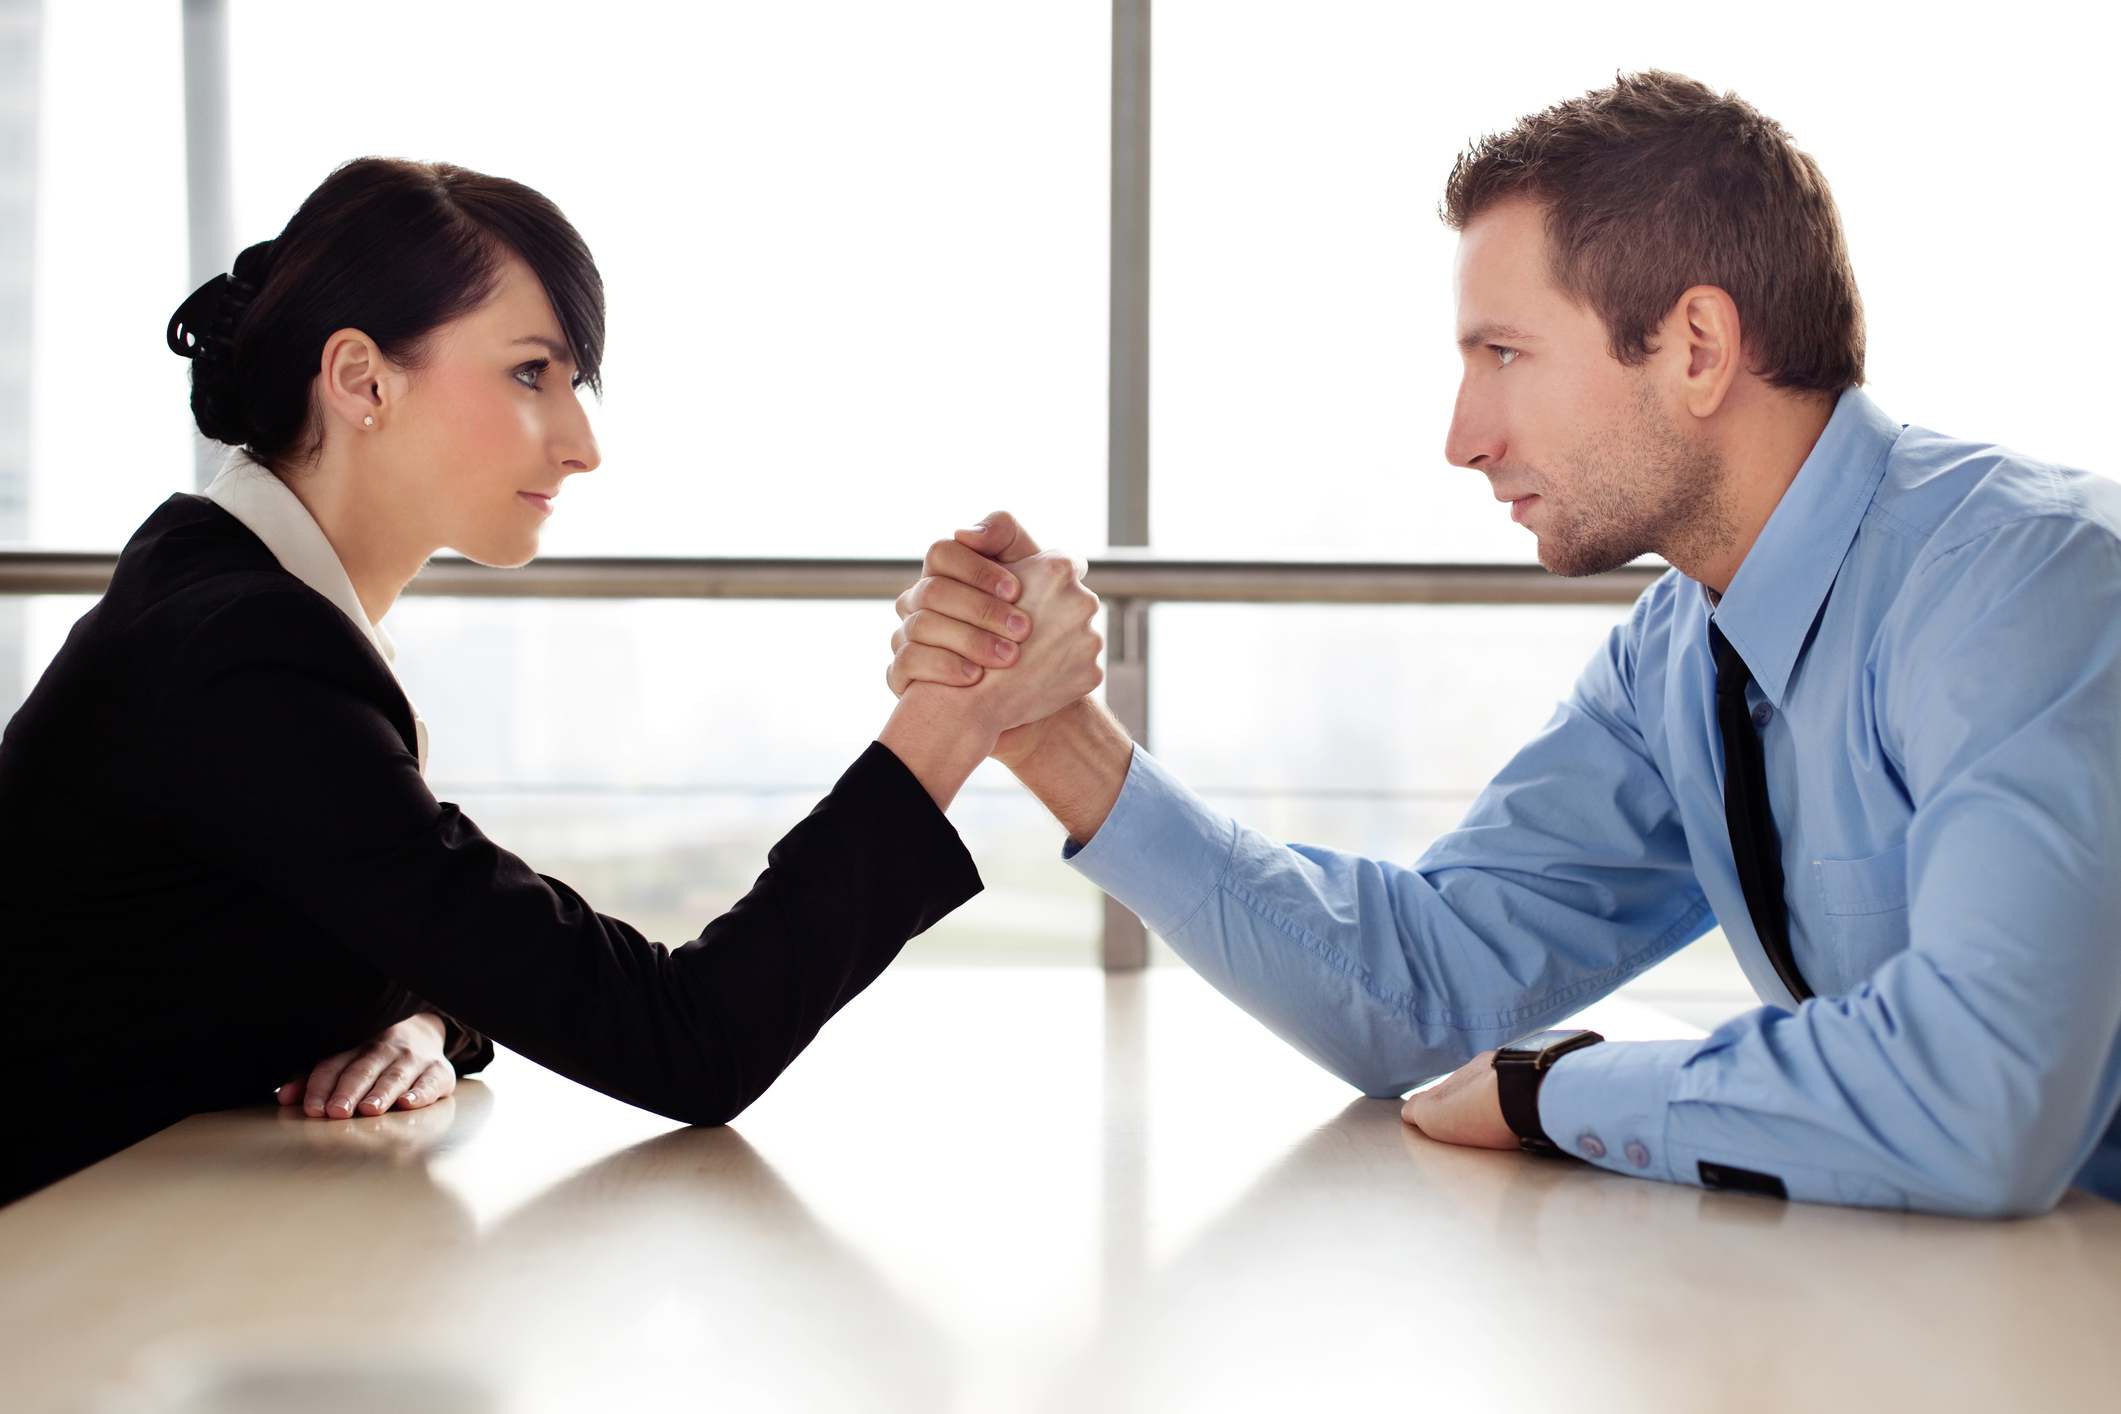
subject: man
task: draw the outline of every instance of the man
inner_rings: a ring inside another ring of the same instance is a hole
[[[1201,803],[1088,701],[1010,734],[996,752],[1068,827],[1073,866],[1133,908],[1213,984],[1327,1068],[1380,1097],[1460,1067],[1404,1106],[1407,1120],[1445,1142],[1565,1153],[1621,1173],[1822,1201],[1992,1216],[2044,1211],[2072,1183],[2121,1198],[2121,946],[2121,555],[2121,486],[2050,464],[1893,423],[1864,395],[1861,307],[1827,182],[1777,125],[1736,98],[1653,71],[1538,114],[1470,149],[1451,175],[1443,214],[1460,235],[1455,277],[1464,374],[1446,448],[1450,461],[1482,472],[1557,574],[1594,574],[1655,551],[1675,567],[1644,594],[1547,725],[1413,869],[1265,839]],[[932,549],[927,577],[906,596],[892,679],[962,681],[1005,664],[1024,626],[1004,564],[1034,547],[1005,516]],[[1484,1053],[1565,1018],[1720,922],[1765,1005],[1699,1041],[1536,1046]]]

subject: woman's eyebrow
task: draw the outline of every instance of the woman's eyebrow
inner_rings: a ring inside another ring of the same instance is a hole
[[[511,341],[515,345],[534,345],[544,348],[555,361],[573,362],[573,351],[563,343],[541,335],[526,335]]]

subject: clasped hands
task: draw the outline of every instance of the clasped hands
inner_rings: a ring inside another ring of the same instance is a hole
[[[886,675],[891,691],[902,695],[917,683],[949,688],[988,687],[1007,678],[1035,649],[1045,604],[1064,594],[1069,585],[1054,582],[1060,563],[1079,581],[1081,564],[1041,555],[1034,540],[1004,511],[929,547],[921,579],[896,602],[901,622],[892,639],[894,655]],[[1517,1149],[1517,1138],[1504,1121],[1490,1052],[1477,1056],[1438,1083],[1414,1093],[1403,1103],[1402,1118],[1432,1139],[1458,1145],[1498,1149]],[[1037,789],[1079,842],[1086,843],[1105,812],[1100,808],[1073,819],[1054,794],[1050,776],[1034,783],[1033,760],[1061,714],[1082,707],[1094,680],[1075,699],[1052,703],[1047,715],[1022,721],[999,735],[991,753]],[[1080,629],[1080,619],[1072,614],[1063,620],[1069,630]],[[1064,599],[1079,615],[1081,600]]]
[[[1104,645],[1094,626],[1099,600],[1083,584],[1084,562],[1062,553],[1041,551],[1034,539],[1007,512],[998,512],[975,526],[929,546],[921,579],[896,601],[901,623],[892,638],[894,656],[885,673],[892,693],[902,698],[917,687],[968,691],[992,701],[988,719],[996,734],[988,753],[1012,767],[1034,752],[1049,719],[1086,698],[1103,680],[1096,658]]]

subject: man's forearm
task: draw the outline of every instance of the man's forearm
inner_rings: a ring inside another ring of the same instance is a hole
[[[1053,716],[1020,731],[1035,732],[1018,750],[1006,739],[998,756],[1056,817],[1077,844],[1087,844],[1104,824],[1125,782],[1132,758],[1133,742],[1119,722],[1102,704],[1086,697]]]

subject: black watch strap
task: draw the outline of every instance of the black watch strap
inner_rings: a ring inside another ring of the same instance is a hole
[[[1555,1143],[1544,1131],[1539,1114],[1539,1094],[1546,1072],[1559,1057],[1605,1039],[1597,1032],[1578,1029],[1566,1029],[1537,1033],[1497,1050],[1493,1060],[1503,1118],[1525,1151],[1551,1157],[1575,1157]]]

